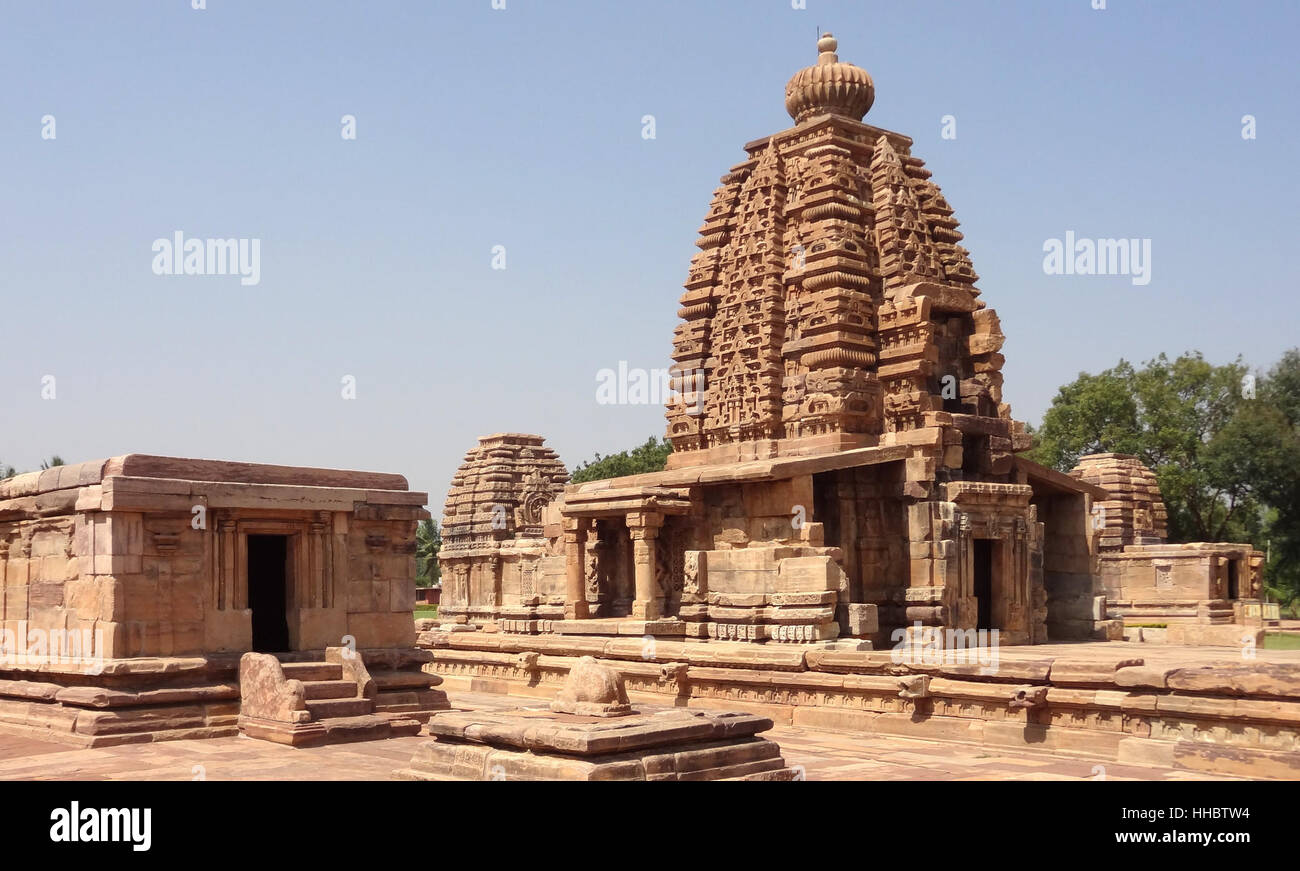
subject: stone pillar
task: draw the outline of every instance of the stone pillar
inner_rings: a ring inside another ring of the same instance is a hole
[[[565,606],[565,619],[576,620],[585,619],[590,615],[586,598],[584,565],[585,543],[592,522],[589,518],[567,517],[564,520],[564,534],[566,565]]]
[[[637,619],[652,620],[660,618],[663,612],[663,598],[657,582],[656,540],[664,521],[663,515],[651,512],[638,512],[627,515],[627,524],[632,541],[635,572],[635,596],[632,613]]]
[[[8,619],[7,608],[7,584],[6,580],[8,564],[10,543],[8,538],[0,538],[0,629],[4,628],[4,621]]]
[[[328,583],[326,568],[326,555],[329,549],[326,537],[327,527],[326,523],[327,513],[321,511],[309,525],[308,554],[309,565],[308,576],[308,593],[306,601],[301,603],[301,607],[316,608],[325,607],[325,590]]]
[[[495,553],[487,559],[486,568],[489,575],[490,586],[488,600],[485,604],[490,607],[493,620],[499,619],[500,613],[500,608],[502,604],[502,577],[503,573],[501,557]]]
[[[235,521],[227,519],[220,519],[217,525],[218,535],[218,563],[220,568],[217,581],[217,592],[215,606],[217,610],[233,610],[241,607],[236,594],[237,580],[237,526]]]

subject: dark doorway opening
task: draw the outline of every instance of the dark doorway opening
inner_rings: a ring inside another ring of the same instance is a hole
[[[1228,561],[1228,600],[1236,600],[1239,596],[1239,578],[1238,563],[1236,559]]]
[[[993,623],[993,565],[994,541],[987,539],[975,539],[973,543],[973,593],[977,601],[977,622],[976,629],[990,630],[994,628]]]
[[[843,543],[841,539],[841,516],[838,472],[826,472],[813,475],[814,517],[823,524],[824,541],[825,547],[841,547]],[[803,517],[805,521],[811,522],[812,518]]]
[[[249,535],[247,539],[248,599],[252,614],[253,651],[265,653],[286,652],[289,648],[289,636],[287,624],[287,577],[288,537],[281,535]]]

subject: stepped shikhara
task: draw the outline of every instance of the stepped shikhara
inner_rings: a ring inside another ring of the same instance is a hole
[[[469,451],[453,479],[444,512],[440,553],[444,589],[439,612],[443,618],[527,621],[563,616],[562,604],[548,608],[545,584],[536,562],[549,551],[543,532],[545,509],[561,493],[570,476],[560,460],[539,435],[501,433],[480,438],[477,446]],[[563,578],[563,561],[551,560],[554,577]]]
[[[786,106],[797,127],[745,146],[750,157],[723,177],[702,228],[681,303],[673,351],[681,402],[670,405],[668,435],[675,447],[674,466],[850,449],[898,441],[898,434],[953,425],[953,414],[981,418],[976,440],[948,442],[940,466],[997,475],[1008,473],[1013,450],[1026,447],[1027,437],[1002,400],[1002,336],[996,314],[979,299],[975,273],[952,210],[921,160],[911,155],[911,139],[861,122],[874,100],[873,80],[863,70],[838,60],[836,40],[829,33],[819,41],[818,64],[796,74],[787,87]]]
[[[1110,493],[1111,498],[1093,504],[1094,524],[1099,533],[1098,544],[1103,551],[1121,548],[1127,545],[1164,543],[1166,539],[1167,513],[1155,474],[1134,456],[1111,453],[1084,456],[1070,474],[1080,480],[1103,487]]]

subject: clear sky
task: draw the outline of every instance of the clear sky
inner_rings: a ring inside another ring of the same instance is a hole
[[[1300,5],[1290,0],[1109,0],[1101,12],[1088,0],[806,0],[696,0],[628,2],[445,0],[207,0],[203,11],[186,0],[0,0],[0,324],[0,460],[28,470],[53,452],[72,462],[134,452],[402,472],[440,507],[453,471],[478,434],[514,431],[543,433],[568,464],[629,447],[664,431],[661,407],[598,405],[596,373],[607,366],[667,367],[679,293],[718,176],[744,157],[743,143],[791,126],[782,104],[786,79],[814,60],[818,27],[839,37],[841,57],[872,73],[878,96],[867,121],[911,136],[961,220],[987,302],[999,311],[1008,338],[1005,395],[1017,417],[1037,424],[1059,384],[1116,363],[1197,348],[1214,361],[1266,366],[1299,340],[1296,286]],[[153,242],[174,235],[261,240],[261,283],[245,287],[236,276],[155,276]],[[1043,244],[1070,231],[1083,238],[1151,239],[1151,280],[1045,275]],[[356,116],[356,140],[342,138],[342,115]],[[1242,139],[1243,115],[1256,117],[1256,139]],[[493,246],[505,246],[506,269],[493,270]],[[655,139],[643,139],[643,116],[655,116]],[[946,115],[956,117],[956,139],[942,137]],[[344,377],[355,378],[356,399],[343,399]]]

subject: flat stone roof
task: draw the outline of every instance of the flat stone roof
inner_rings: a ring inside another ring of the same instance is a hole
[[[1084,493],[1090,495],[1094,500],[1103,501],[1111,498],[1110,491],[1100,486],[1077,479],[1053,469],[1041,465],[1021,456],[1016,456],[1013,461],[1017,467],[1024,471],[1030,481],[1047,490],[1065,494],[1072,493]]]
[[[617,478],[567,485],[566,494],[588,494],[606,490],[655,487],[673,488],[730,483],[785,479],[839,469],[904,461],[912,455],[912,449],[908,444],[864,448],[798,457],[782,457],[733,463],[692,466]]]
[[[0,482],[0,501],[101,484],[107,478],[139,478],[195,481],[217,483],[282,485],[392,491],[409,491],[409,486],[405,476],[382,473],[156,456],[143,454],[130,454],[102,460],[91,461],[22,474]]]

